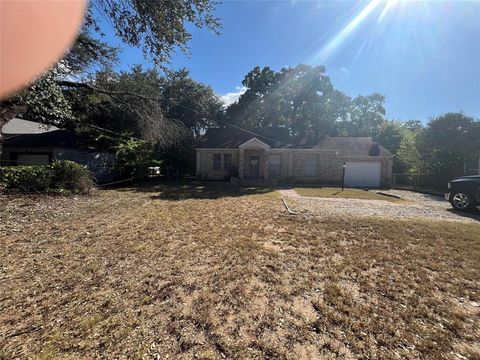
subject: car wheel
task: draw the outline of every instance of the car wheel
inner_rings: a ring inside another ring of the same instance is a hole
[[[471,195],[465,192],[457,192],[452,194],[450,197],[450,202],[454,209],[462,211],[473,209],[475,205],[473,198]]]

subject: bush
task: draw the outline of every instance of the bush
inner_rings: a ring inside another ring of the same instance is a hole
[[[0,168],[0,184],[1,188],[9,190],[16,190],[25,192],[40,191],[38,192],[61,191],[67,191],[75,193],[87,193],[92,189],[93,185],[92,177],[90,172],[86,167],[71,161],[63,160],[47,165],[23,166],[10,166]]]
[[[72,161],[63,160],[65,161],[56,161],[50,165],[52,172],[52,188],[66,190],[76,193],[86,193],[90,191],[93,186],[93,182],[91,172],[84,166]]]
[[[2,188],[9,189],[14,189],[27,192],[32,191],[45,191],[50,189],[52,180],[51,169],[47,166],[10,166],[0,168],[0,181]]]

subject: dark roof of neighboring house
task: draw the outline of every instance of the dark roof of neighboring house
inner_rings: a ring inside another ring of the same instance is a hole
[[[12,136],[4,139],[3,147],[56,147],[77,148],[77,142],[75,134],[69,131],[65,130],[56,130],[54,131],[37,134],[24,134]]]
[[[339,155],[350,156],[393,156],[387,149],[373,141],[371,137],[330,137],[328,136],[321,140],[309,141],[301,138],[291,139],[283,128],[273,128],[249,131],[226,127],[209,129],[199,142],[197,148],[237,148],[242,144],[253,138],[257,138],[268,145],[272,148],[299,149],[314,149],[331,150],[336,151]]]

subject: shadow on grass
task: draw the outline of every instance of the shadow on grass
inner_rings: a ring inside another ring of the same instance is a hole
[[[205,183],[183,182],[158,182],[154,183],[144,183],[132,186],[127,188],[119,189],[121,191],[150,192],[155,194],[150,197],[153,199],[157,199],[175,201],[190,199],[217,199],[225,197],[239,197],[241,196],[270,193],[273,189],[266,187],[243,187],[226,183]]]

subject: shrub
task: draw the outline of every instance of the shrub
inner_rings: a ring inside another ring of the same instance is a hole
[[[32,191],[47,191],[50,189],[52,180],[51,169],[47,166],[11,166],[9,167],[4,167],[0,169],[0,182],[5,189],[14,189],[27,192]]]
[[[93,186],[93,182],[91,172],[84,166],[72,161],[65,160],[63,161],[56,161],[50,165],[52,172],[52,188],[57,189],[68,190],[77,193],[86,193],[90,191]]]
[[[69,191],[75,193],[88,193],[93,186],[92,176],[89,170],[85,167],[72,161],[63,160],[47,165],[23,166],[10,166],[0,168],[0,185],[2,189],[15,190],[26,192],[37,191],[41,192],[56,191]]]

